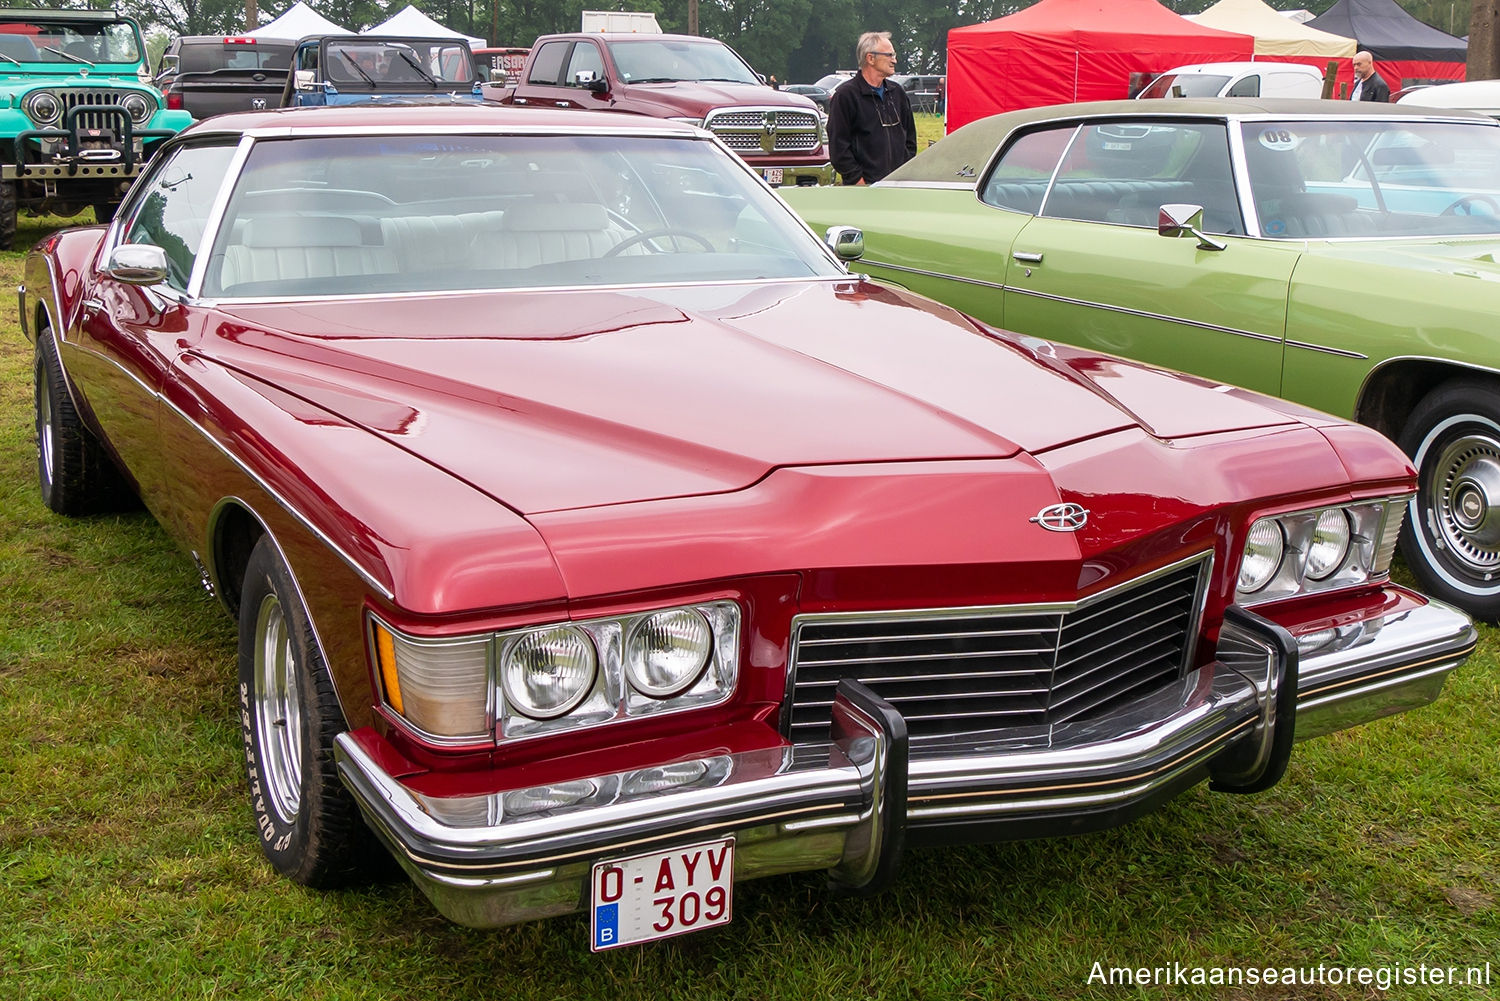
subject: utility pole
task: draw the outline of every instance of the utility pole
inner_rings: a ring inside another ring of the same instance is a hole
[[[688,0],[688,16],[687,33],[690,35],[699,35],[699,0]]]
[[[249,32],[256,30],[259,26],[257,0],[245,0],[246,24],[246,31]]]

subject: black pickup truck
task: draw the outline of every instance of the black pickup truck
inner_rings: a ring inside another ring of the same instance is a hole
[[[274,108],[280,105],[290,69],[292,53],[296,45],[296,39],[271,39],[217,36],[184,36],[174,39],[163,53],[155,84],[162,91],[168,108],[185,110],[197,120],[228,112]]]

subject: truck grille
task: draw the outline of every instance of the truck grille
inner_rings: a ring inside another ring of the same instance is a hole
[[[104,90],[62,89],[53,92],[63,104],[64,114],[61,120],[66,120],[66,112],[77,106],[86,105],[118,105],[128,91]],[[85,129],[107,129],[119,132],[123,123],[118,116],[96,113],[84,113],[78,120],[79,127]]]
[[[961,734],[1004,727],[1054,724],[1097,716],[1184,675],[1192,655],[1210,560],[1205,554],[1071,605],[1003,607],[797,617],[792,628],[790,737],[797,742],[826,740],[835,688],[841,678],[857,678],[901,712],[913,737]]]
[[[748,155],[811,152],[820,147],[819,118],[816,112],[770,108],[747,109],[737,108],[710,112],[705,121],[705,127],[712,131],[734,152]]]

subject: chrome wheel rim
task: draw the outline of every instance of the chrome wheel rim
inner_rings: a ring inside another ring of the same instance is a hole
[[[42,366],[36,402],[39,456],[44,480],[49,484],[53,481],[55,457],[54,428],[51,400],[51,385],[45,367]]]
[[[274,594],[267,594],[258,608],[255,630],[255,707],[261,743],[260,777],[266,796],[277,815],[286,823],[294,822],[300,805],[303,731],[298,682],[299,666],[291,642],[289,624],[279,601]]]
[[[1470,433],[1460,436],[1445,444],[1434,458],[1426,487],[1427,503],[1432,515],[1432,524],[1457,569],[1487,579],[1500,569],[1500,441],[1491,435]]]

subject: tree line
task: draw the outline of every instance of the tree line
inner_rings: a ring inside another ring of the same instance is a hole
[[[582,9],[650,10],[666,32],[686,32],[690,3],[696,3],[699,34],[723,40],[740,52],[759,72],[786,81],[811,81],[835,69],[854,67],[855,39],[865,30],[891,30],[905,72],[940,73],[944,71],[947,32],[954,27],[988,21],[1031,6],[1032,0],[673,0],[326,0],[310,0],[309,5],[329,19],[354,31],[381,22],[413,1],[424,13],[452,29],[502,45],[528,45],[540,34],[578,29]],[[144,25],[174,34],[232,34],[245,29],[247,8],[258,8],[262,23],[285,12],[294,0],[67,0],[30,4],[51,8],[111,6],[133,16]],[[1500,23],[1500,0],[1397,0],[1410,14],[1442,30],[1469,35],[1472,20],[1475,27],[1470,64],[1470,77],[1500,77],[1500,65],[1491,70],[1486,60],[1500,57],[1493,42],[1495,24]],[[1317,14],[1327,10],[1336,0],[1267,0],[1278,9],[1305,8]],[[1215,0],[1164,0],[1164,5],[1180,14],[1199,13]]]

